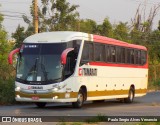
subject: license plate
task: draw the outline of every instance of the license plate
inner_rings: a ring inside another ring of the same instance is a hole
[[[39,100],[39,97],[32,97],[32,100]]]

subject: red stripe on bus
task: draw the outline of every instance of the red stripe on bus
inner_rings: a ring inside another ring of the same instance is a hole
[[[96,42],[107,44],[110,44],[120,46],[128,47],[140,49],[148,51],[147,50],[147,48],[143,46],[140,45],[130,44],[129,43],[114,39],[102,36],[97,35],[93,35],[93,41]]]
[[[148,64],[142,65],[144,66],[138,65],[134,65],[130,64],[132,65],[128,64],[115,64],[111,63],[97,62],[89,62],[89,65],[96,66],[103,66],[116,67],[130,68],[141,68],[148,69]]]

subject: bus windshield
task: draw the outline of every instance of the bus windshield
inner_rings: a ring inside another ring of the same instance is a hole
[[[25,81],[33,81],[31,82],[41,81],[60,82],[62,79],[62,67],[60,61],[61,54],[66,48],[66,43],[53,43],[51,44],[24,44],[21,48],[18,60],[17,67],[17,79]]]

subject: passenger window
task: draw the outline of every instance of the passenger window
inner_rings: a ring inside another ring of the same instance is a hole
[[[121,63],[122,57],[122,48],[120,47],[116,47],[116,53],[117,51],[116,55],[117,61],[119,63]]]
[[[110,50],[110,46],[106,46],[106,60],[107,62],[111,62],[111,57]]]
[[[85,41],[83,49],[82,54],[81,62],[86,62],[93,61],[94,50],[93,47],[93,43],[86,41]]]
[[[95,44],[95,61],[100,61],[104,62],[105,60],[105,46],[102,44]]]
[[[84,44],[82,55],[82,60],[89,60],[89,44]]]
[[[80,40],[74,40],[67,43],[67,48],[74,48],[74,52],[78,54],[76,55],[78,55],[80,47],[82,41]]]
[[[140,50],[135,50],[135,64],[140,65],[141,63],[141,54]]]
[[[138,64],[138,50],[135,50],[135,64]]]
[[[121,52],[122,50],[121,54],[122,52],[121,58],[122,58],[121,62],[124,63],[125,63],[125,59],[126,57],[125,52],[125,48],[122,48]]]
[[[94,49],[92,48],[94,48],[92,43],[90,43],[89,46],[89,60],[92,61],[94,60]]]
[[[142,51],[138,50],[138,63],[140,66],[141,62],[141,52]]]
[[[116,51],[115,46],[111,46],[110,50],[111,56],[111,62],[116,62]]]
[[[134,64],[134,54],[135,54],[133,49],[131,49],[130,52],[131,60],[131,64]]]
[[[145,51],[141,51],[141,63],[143,66],[146,62],[147,58],[147,53]]]
[[[130,64],[131,62],[131,55],[130,54],[131,50],[129,49],[127,49],[127,63]]]

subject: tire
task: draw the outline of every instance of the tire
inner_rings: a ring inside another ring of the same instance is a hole
[[[38,108],[44,108],[46,106],[46,102],[37,102],[35,103]]]
[[[85,93],[81,90],[79,90],[78,97],[77,96],[77,101],[76,102],[72,102],[72,106],[75,108],[81,108],[84,102],[84,97],[85,99],[84,94]]]
[[[132,103],[134,99],[134,93],[135,95],[134,90],[133,88],[130,88],[128,96],[128,98],[125,98],[124,101],[126,103]]]

